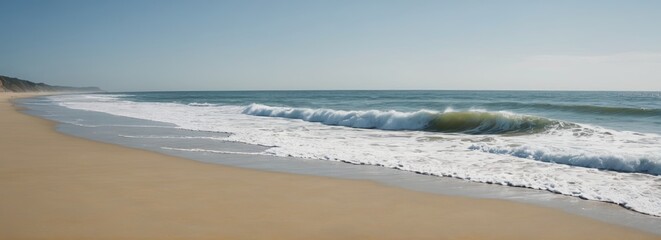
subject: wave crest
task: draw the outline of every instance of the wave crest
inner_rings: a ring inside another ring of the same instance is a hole
[[[642,173],[656,175],[661,175],[661,156],[652,154],[617,154],[606,151],[598,153],[592,152],[570,152],[567,150],[525,146],[490,146],[487,144],[473,144],[468,149],[497,154],[502,154],[539,161],[583,167],[615,171],[620,172],[629,172]]]
[[[311,122],[318,122],[329,125],[334,125],[358,128],[393,130],[421,130],[435,117],[437,113],[429,110],[422,110],[414,112],[381,111],[377,110],[361,111],[347,111],[327,109],[294,108],[280,107],[274,107],[253,103],[243,110],[244,114],[259,116],[288,118],[293,119],[298,119]]]
[[[360,111],[349,111],[326,109],[275,107],[253,103],[245,108],[242,113],[255,116],[276,117],[304,120],[310,122],[319,122],[324,124],[359,128],[393,130],[418,130],[453,133],[484,134],[523,133],[537,133],[552,128],[575,125],[545,118],[500,112],[480,112],[476,111],[462,112],[439,112],[428,110],[421,110],[413,112],[383,111],[376,110]]]

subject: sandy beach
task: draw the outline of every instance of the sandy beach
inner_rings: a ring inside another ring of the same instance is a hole
[[[513,202],[436,195],[389,187],[370,182],[267,172],[209,164],[67,136],[54,130],[55,123],[20,113],[11,103],[11,98],[31,96],[29,94],[0,93],[0,239],[661,239],[661,237],[551,209]]]

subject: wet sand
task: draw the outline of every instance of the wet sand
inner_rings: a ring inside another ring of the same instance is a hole
[[[258,171],[204,163],[67,136],[54,131],[54,123],[20,113],[10,103],[9,98],[31,96],[27,94],[0,93],[0,239],[305,239],[661,239],[657,236],[552,209],[506,201],[435,195],[385,186],[371,182]]]

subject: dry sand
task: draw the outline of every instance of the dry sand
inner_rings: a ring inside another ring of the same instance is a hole
[[[204,163],[67,136],[53,130],[54,123],[19,113],[9,102],[9,98],[27,95],[0,93],[0,239],[660,239],[660,237],[551,209],[506,201],[442,196],[389,187],[370,182],[257,171]]]

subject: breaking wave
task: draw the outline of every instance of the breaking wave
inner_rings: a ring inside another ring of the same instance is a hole
[[[426,110],[421,110],[413,112],[383,111],[378,110],[356,111],[348,111],[328,109],[295,108],[283,107],[275,107],[252,103],[243,110],[244,114],[259,116],[298,119],[310,122],[317,122],[325,124],[358,128],[392,130],[416,130],[451,133],[482,134],[537,133],[552,129],[575,126],[575,124],[534,116],[520,115],[504,112],[495,112],[473,111],[455,112],[448,110],[441,112]]]
[[[642,173],[656,175],[661,175],[661,155],[629,153],[629,154],[614,153],[606,151],[600,152],[568,152],[567,150],[527,146],[491,146],[484,144],[474,144],[468,148],[474,150],[497,154],[504,154],[527,159],[560,164],[621,172],[629,172]]]

